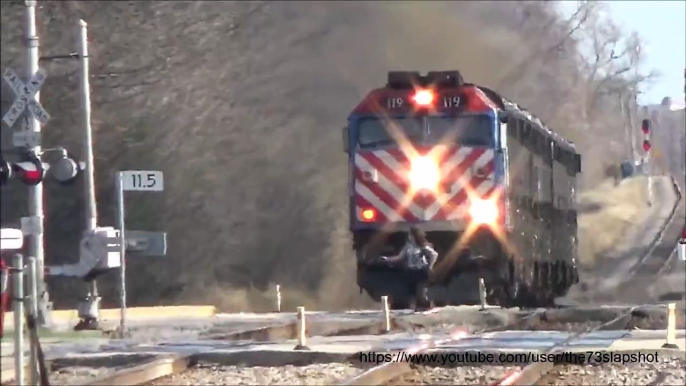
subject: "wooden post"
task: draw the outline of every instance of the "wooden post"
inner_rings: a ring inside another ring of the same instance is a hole
[[[384,331],[386,332],[390,332],[391,330],[391,324],[389,306],[388,300],[388,296],[381,296],[383,308],[384,326]]]
[[[295,350],[310,350],[307,346],[306,322],[305,315],[305,307],[297,307],[297,335],[298,343],[295,348]]]

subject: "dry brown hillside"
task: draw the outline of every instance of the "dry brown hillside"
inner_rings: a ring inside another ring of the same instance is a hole
[[[608,31],[593,2],[568,19],[558,16],[553,2],[329,2],[39,1],[38,20],[43,56],[73,52],[75,25],[80,17],[89,22],[99,215],[101,225],[114,224],[113,170],[128,168],[146,168],[164,170],[167,190],[161,195],[130,195],[127,222],[128,229],[167,230],[171,242],[168,258],[130,263],[131,303],[141,305],[187,302],[213,302],[229,308],[248,308],[242,290],[258,293],[274,282],[304,295],[311,304],[332,308],[359,302],[348,241],[345,200],[347,171],[339,133],[349,111],[368,90],[383,83],[388,70],[460,69],[468,81],[488,85],[536,113],[555,130],[577,142],[585,158],[583,186],[592,186],[602,178],[605,165],[625,157],[630,149],[623,142],[623,119],[618,104],[633,79],[618,71],[630,58],[611,58],[609,49],[624,47],[623,35]],[[54,62],[43,64],[50,75],[40,98],[53,117],[44,130],[44,142],[48,147],[62,145],[80,155],[76,63]],[[52,264],[75,260],[82,216],[81,186],[59,187],[47,184],[47,262]],[[1,2],[2,67],[22,68],[21,39],[22,1]],[[26,210],[23,188],[15,186],[2,191],[2,225],[16,223]],[[57,307],[73,305],[80,284],[53,278],[48,284]],[[582,61],[577,40],[596,41],[599,61]],[[116,301],[112,277],[101,281],[106,306]],[[7,109],[13,98],[3,83],[2,111]],[[3,148],[8,147],[9,129],[3,126]]]

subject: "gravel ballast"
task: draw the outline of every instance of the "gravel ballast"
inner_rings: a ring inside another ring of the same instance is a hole
[[[317,364],[308,366],[258,367],[249,367],[202,365],[182,373],[163,378],[149,383],[149,385],[223,385],[331,385],[360,373],[362,370],[349,364]]]
[[[673,358],[661,358],[654,362],[598,364],[584,365],[565,365],[557,366],[538,383],[539,385],[554,386],[563,386],[575,384],[580,385],[588,385],[592,384],[600,385],[686,385],[686,360]]]

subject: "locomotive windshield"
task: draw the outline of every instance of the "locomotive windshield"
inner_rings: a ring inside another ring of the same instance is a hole
[[[392,134],[393,129],[386,126],[393,125],[396,130],[401,130],[405,136],[414,144],[432,144],[447,140],[467,146],[475,146],[494,147],[495,143],[492,122],[488,115],[467,115],[465,116],[452,117],[438,116],[397,118],[389,119],[366,118],[358,122],[358,144],[363,148],[367,148],[392,144],[396,142]]]
[[[426,126],[427,130],[427,141],[431,143],[438,142],[444,139],[451,137],[454,132],[456,142],[466,146],[475,146],[494,147],[495,145],[493,128],[491,118],[484,115],[471,115],[473,116],[449,117],[428,117]]]
[[[365,148],[386,145],[395,143],[395,140],[391,133],[394,128],[401,131],[411,142],[419,142],[422,138],[423,119],[419,118],[409,118],[380,119],[370,118],[361,120],[358,124],[358,141],[361,147]],[[388,128],[386,126],[393,126]]]

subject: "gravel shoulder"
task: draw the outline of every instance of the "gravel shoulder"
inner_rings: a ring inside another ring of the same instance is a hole
[[[397,386],[402,385],[486,385],[498,382],[510,372],[522,368],[515,366],[465,366],[450,368],[423,366],[417,366],[417,370],[413,374],[408,374],[391,382],[389,385]]]
[[[363,370],[350,364],[318,364],[298,367],[294,366],[274,367],[253,367],[221,366],[206,364],[202,364],[197,367],[183,373],[170,376],[148,383],[149,386],[174,385],[268,385],[329,385],[334,384],[341,380],[354,376]]]
[[[686,360],[674,358],[664,358],[654,362],[649,362],[617,364],[563,365],[557,367],[543,378],[537,384],[548,386],[585,385],[672,385],[686,385]]]

